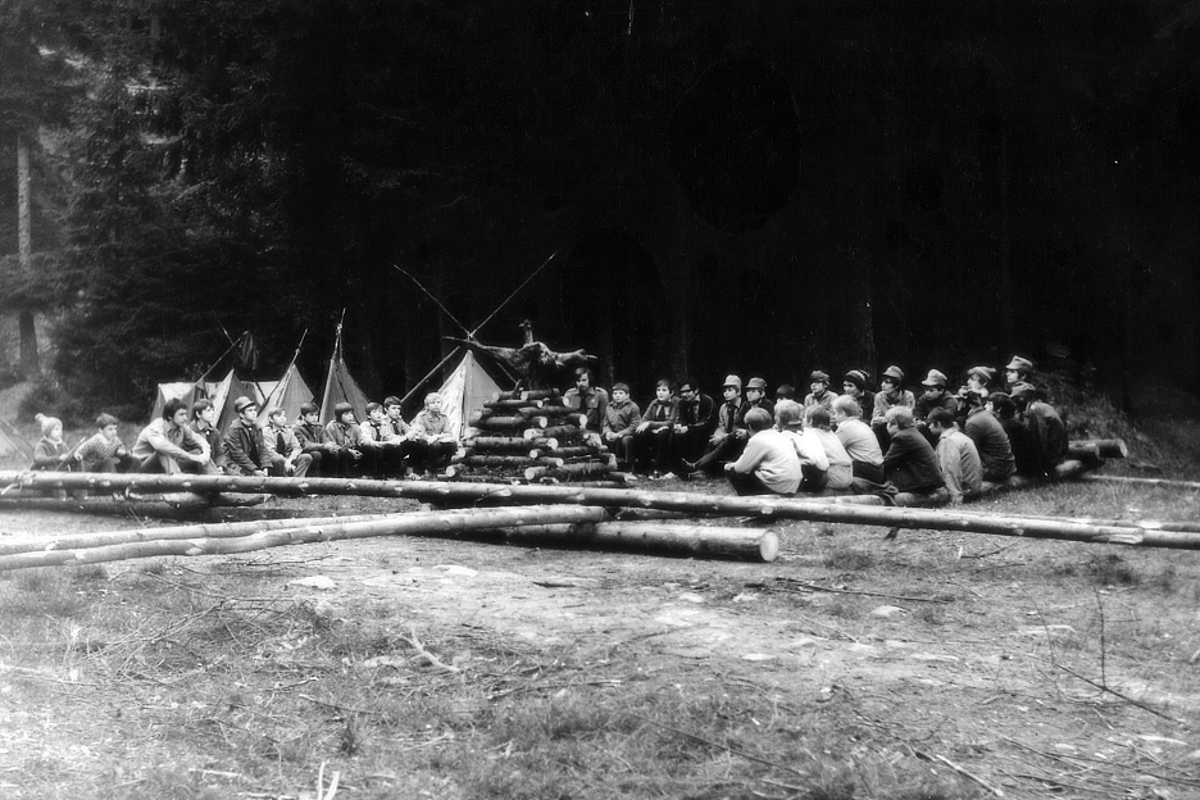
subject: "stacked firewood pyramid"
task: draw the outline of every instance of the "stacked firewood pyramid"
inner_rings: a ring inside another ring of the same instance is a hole
[[[483,409],[475,411],[469,417],[470,431],[452,465],[450,475],[469,480],[522,480],[543,483],[576,482],[624,483],[626,475],[616,472],[616,458],[604,445],[585,438],[583,415],[564,405],[558,389],[519,390],[496,393]]]

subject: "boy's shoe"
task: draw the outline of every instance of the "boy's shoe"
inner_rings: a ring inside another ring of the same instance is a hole
[[[686,474],[695,473],[697,470],[697,466],[696,462],[685,460],[687,459],[681,459],[681,465],[684,473]]]

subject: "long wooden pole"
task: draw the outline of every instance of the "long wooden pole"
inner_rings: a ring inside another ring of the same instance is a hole
[[[952,510],[885,508],[821,503],[777,497],[742,497],[644,491],[617,488],[406,481],[374,481],[216,476],[120,475],[77,473],[27,473],[0,472],[0,486],[20,481],[37,488],[94,488],[110,491],[127,487],[135,491],[266,492],[284,495],[326,494],[403,497],[437,503],[500,505],[543,503],[658,509],[718,515],[803,520],[916,529],[929,529],[1011,536],[1200,550],[1200,537],[1184,533],[1054,521],[962,514]]]
[[[314,517],[187,525],[79,534],[46,538],[24,537],[0,541],[0,556],[43,551],[47,552],[119,545],[153,541],[211,538],[233,538],[261,532],[333,523],[353,523],[383,518],[391,515],[373,514],[342,517]]]
[[[1192,490],[1200,490],[1200,482],[1168,479],[1146,478],[1106,475],[1086,475],[1081,478],[1090,482],[1102,482],[1127,484],[1140,486],[1172,488]]]
[[[500,529],[497,533],[503,535],[508,542],[528,546],[545,546],[625,550],[697,557],[735,558],[766,562],[774,561],[779,551],[779,535],[770,529],[708,526],[646,522],[604,522],[600,523],[534,525]]]
[[[0,557],[0,570],[12,570],[45,566],[80,565],[154,557],[247,553],[279,546],[395,535],[442,535],[454,532],[536,524],[598,522],[608,518],[608,512],[603,508],[585,507],[544,506],[479,510],[470,513],[452,512],[419,512],[387,516],[381,519],[344,523],[333,520],[311,526],[280,529],[231,538],[194,538],[175,540],[158,540],[76,549],[20,553]]]

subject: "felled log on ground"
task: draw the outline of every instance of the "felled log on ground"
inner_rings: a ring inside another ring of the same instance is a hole
[[[154,557],[229,554],[252,552],[279,546],[395,535],[444,535],[471,530],[490,529],[536,524],[598,522],[608,518],[608,511],[597,507],[534,506],[529,507],[476,510],[469,513],[443,512],[419,512],[387,516],[381,519],[345,523],[334,520],[307,526],[280,529],[231,538],[192,538],[177,540],[154,540],[88,548],[23,553],[0,556],[0,571],[59,565],[80,565]]]
[[[864,507],[768,497],[743,497],[588,487],[406,481],[371,481],[217,476],[109,475],[93,474],[0,472],[0,486],[23,482],[41,488],[93,488],[111,490],[128,486],[139,492],[187,490],[204,492],[215,491],[267,492],[283,495],[329,494],[403,497],[431,502],[462,502],[470,498],[476,505],[506,505],[516,503],[552,503],[610,507],[651,508],[729,516],[751,516],[766,519],[788,519],[1039,538],[1053,538],[1087,542],[1200,550],[1200,536],[1168,531],[1150,531],[1124,527],[1083,525],[1067,522],[990,517],[981,519],[947,510]]]
[[[537,408],[529,407],[520,409],[517,413],[521,416],[527,418],[540,417],[544,417],[551,420],[569,420],[573,422],[578,420],[581,415],[577,410],[567,407],[559,405],[545,405]]]
[[[1068,442],[1068,457],[1072,459],[1085,459],[1126,458],[1128,454],[1128,448],[1123,439],[1095,439],[1091,440],[1076,440]]]
[[[767,562],[775,561],[779,548],[779,536],[769,529],[706,526],[652,522],[603,522],[595,523],[537,525],[502,529],[498,531],[509,543],[527,546],[540,546],[645,552],[693,557],[730,558]]]
[[[242,537],[251,534],[275,530],[290,529],[334,522],[351,523],[380,519],[392,515],[375,514],[349,516],[340,518],[322,517],[296,518],[168,526],[163,527],[45,537],[25,537],[0,540],[0,557],[22,553],[60,551],[166,540]]]
[[[516,470],[522,470],[533,467],[552,468],[562,467],[565,463],[562,458],[552,457],[533,458],[528,456],[510,455],[470,455],[462,458],[457,462],[463,466],[470,467],[498,468]]]
[[[557,446],[557,440],[549,440],[555,442],[556,446],[551,448],[544,448],[537,439],[527,443],[537,445],[528,452],[531,458],[552,454],[556,457],[565,458],[592,456],[599,456],[604,453],[600,448],[588,445]]]
[[[1193,490],[1200,490],[1200,482],[1170,479],[1146,478],[1104,475],[1084,475],[1081,480],[1092,482],[1103,482],[1123,484],[1146,487],[1154,487]]]

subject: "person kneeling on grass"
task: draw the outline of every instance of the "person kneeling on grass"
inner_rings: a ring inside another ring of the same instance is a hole
[[[85,441],[76,449],[74,457],[84,472],[97,472],[104,473],[125,472],[133,467],[133,459],[117,434],[119,422],[116,417],[103,412],[96,419],[97,433]]]
[[[737,461],[725,465],[725,473],[738,495],[774,494],[792,495],[799,489],[802,477],[801,463],[791,440],[787,435],[773,428],[771,414],[764,409],[758,408],[749,411],[744,418],[749,437],[744,450]]]

